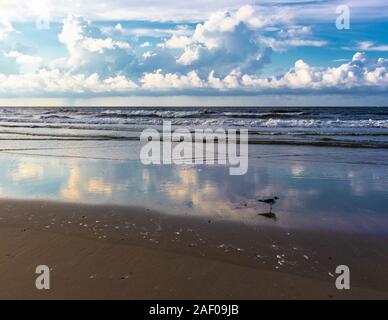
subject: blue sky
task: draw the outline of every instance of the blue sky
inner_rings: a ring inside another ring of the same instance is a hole
[[[211,1],[195,0],[188,2],[166,0],[124,1],[120,0],[108,1],[51,1],[47,0],[19,1],[2,0],[0,7],[0,105],[177,105],[283,105],[318,105],[322,104],[339,105],[388,105],[388,3],[382,0],[362,1],[331,1],[317,0],[271,1],[215,0]],[[337,29],[336,22],[344,9],[336,12],[339,5],[346,5],[350,14],[350,29]]]

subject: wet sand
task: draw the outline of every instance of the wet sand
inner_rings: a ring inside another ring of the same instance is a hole
[[[235,299],[388,299],[388,237],[344,234],[310,230],[302,231],[250,225],[240,223],[200,217],[168,215],[143,208],[87,205],[42,201],[0,200],[0,298],[5,299]],[[51,290],[40,291],[35,288],[35,267],[42,264],[51,267]],[[335,267],[342,264],[349,266],[351,273],[351,290],[340,291],[335,288]]]

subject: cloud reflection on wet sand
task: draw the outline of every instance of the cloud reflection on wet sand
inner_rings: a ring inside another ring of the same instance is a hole
[[[93,203],[111,203],[124,205],[146,207],[174,214],[186,214],[238,221],[251,224],[263,224],[284,227],[298,227],[307,228],[316,227],[352,230],[364,230],[382,232],[388,230],[388,219],[385,214],[388,203],[388,176],[384,165],[357,165],[325,159],[321,161],[311,161],[307,159],[285,159],[251,156],[248,174],[241,176],[229,176],[227,168],[221,165],[174,165],[144,166],[139,161],[120,160],[114,161],[106,160],[7,155],[3,154],[0,161],[2,195],[9,198],[50,199],[65,201]],[[256,199],[277,196],[281,199],[274,208],[279,221],[268,221],[257,215],[269,209],[264,204],[258,203]],[[367,215],[368,226],[364,226]]]

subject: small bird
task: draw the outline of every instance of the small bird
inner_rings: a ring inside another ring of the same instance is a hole
[[[276,202],[279,198],[275,196],[274,198],[271,198],[259,200],[257,201],[262,202],[270,205],[270,209],[269,214],[272,214],[272,206],[276,204]]]

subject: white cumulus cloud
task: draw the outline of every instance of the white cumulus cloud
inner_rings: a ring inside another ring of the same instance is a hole
[[[22,94],[40,95],[49,93],[56,94],[76,94],[91,93],[95,94],[112,92],[119,93],[123,92],[127,93],[137,88],[137,84],[123,76],[117,76],[104,79],[100,79],[99,75],[95,73],[90,75],[64,73],[57,69],[47,70],[49,69],[41,69],[34,73],[30,73],[4,76],[0,73],[0,93],[15,94]]]
[[[15,30],[12,25],[9,21],[5,19],[0,17],[0,41],[5,39],[8,35],[10,33],[14,31],[16,31]]]
[[[63,21],[62,31],[58,36],[59,41],[65,45],[69,53],[69,57],[67,61],[69,67],[74,69],[86,62],[88,52],[103,54],[106,50],[123,49],[128,49],[131,47],[128,43],[120,41],[116,41],[110,38],[96,38],[84,35],[88,25],[88,24],[82,17],[70,15]]]
[[[199,78],[198,74],[194,71],[189,72],[187,75],[180,75],[168,73],[166,74],[162,74],[160,69],[153,73],[146,73],[140,81],[143,89],[159,90],[180,89],[178,90],[187,89],[196,89],[204,87],[204,82]]]
[[[42,62],[42,58],[41,57],[24,54],[20,52],[16,51],[12,51],[4,53],[5,56],[9,58],[14,58],[17,63],[20,64],[24,64],[29,65],[34,64],[38,64]]]

